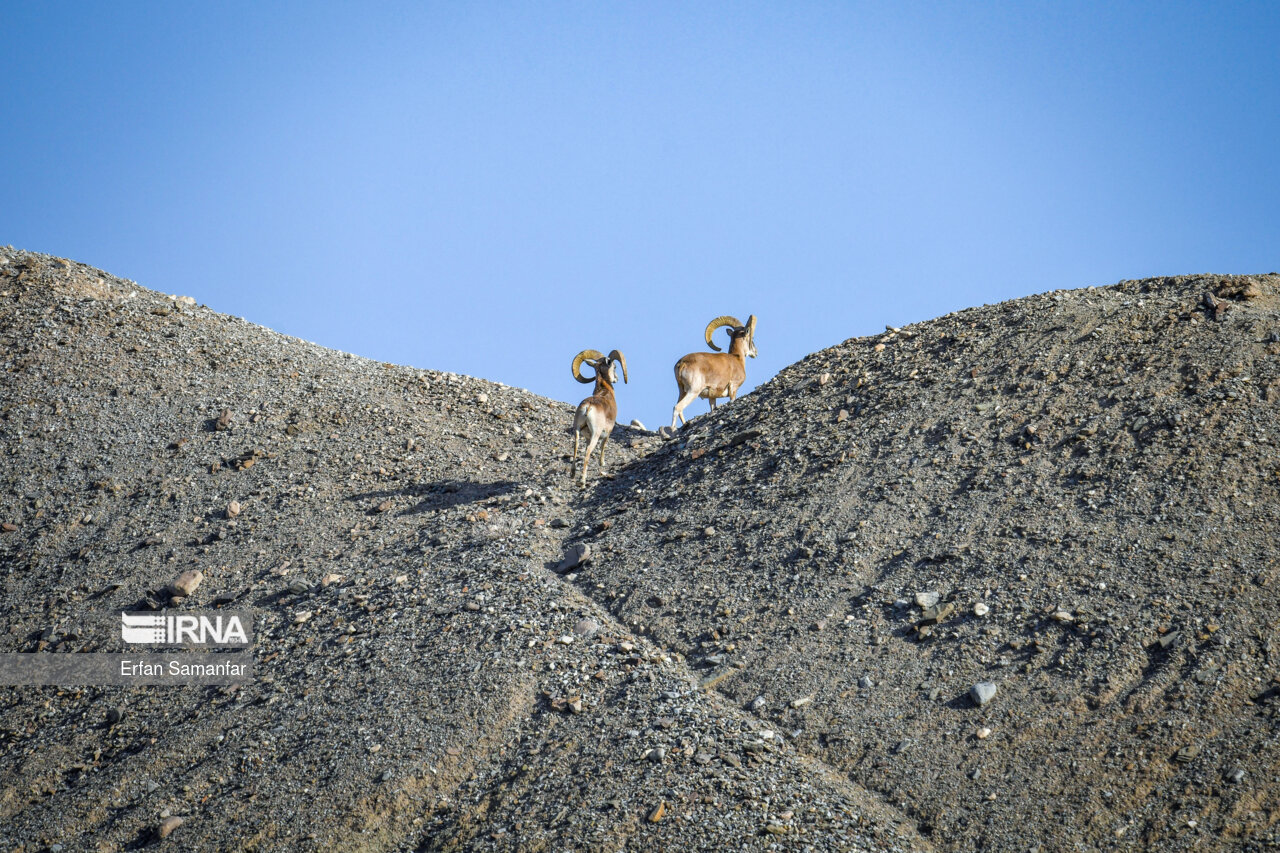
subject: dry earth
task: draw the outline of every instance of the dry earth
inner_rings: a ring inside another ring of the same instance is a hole
[[[612,477],[575,489],[566,469],[571,406],[491,382],[369,361],[311,345],[63,259],[0,248],[0,479],[1,652],[120,651],[115,613],[150,608],[252,610],[255,618],[255,678],[243,687],[0,687],[0,849],[417,850],[707,849],[928,850],[1260,849],[1280,843],[1276,583],[1280,567],[1280,276],[1190,276],[1050,293],[971,310],[817,352],[734,403],[698,418],[673,441],[621,426],[610,443]],[[193,568],[204,576],[192,595],[171,600],[166,587]],[[587,545],[585,564],[559,573],[562,553]],[[995,689],[982,706],[973,697],[979,682]]]

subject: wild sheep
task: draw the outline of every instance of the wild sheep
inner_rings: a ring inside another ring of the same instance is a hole
[[[616,366],[621,363],[624,383],[628,382],[626,361],[624,356],[619,350],[613,350],[607,357],[595,350],[584,350],[574,357],[572,372],[575,379],[582,383],[596,382],[593,394],[580,403],[575,413],[572,429],[574,436],[574,447],[570,473],[573,477],[573,467],[576,463],[581,435],[586,434],[588,442],[582,465],[582,486],[586,485],[587,467],[596,443],[600,440],[600,473],[604,473],[604,449],[616,420],[617,410],[614,388],[617,377]],[[584,362],[595,369],[595,377],[585,377],[579,372]]]
[[[689,353],[675,363],[675,374],[680,396],[674,408],[671,427],[675,429],[677,418],[684,425],[683,410],[697,397],[708,398],[711,410],[715,410],[717,398],[724,397],[734,400],[738,389],[745,380],[745,358],[757,356],[754,340],[756,317],[752,314],[745,325],[732,316],[725,315],[714,319],[705,329],[705,340],[716,353]],[[713,340],[713,333],[722,326],[729,326],[730,344],[728,353],[721,352]]]

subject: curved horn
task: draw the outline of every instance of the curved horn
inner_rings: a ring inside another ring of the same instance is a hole
[[[621,364],[624,377],[624,383],[628,383],[627,373],[627,369],[625,357],[621,351],[615,349],[610,352],[609,358],[616,361]]]
[[[594,360],[604,358],[603,354],[590,348],[582,351],[576,355],[572,364],[572,372],[575,379],[581,383],[588,384],[592,382],[594,378],[583,377],[580,372],[580,368],[583,362],[589,360],[593,367],[595,367]]]
[[[756,325],[756,315],[750,315],[746,326],[748,337],[749,339],[753,339]]]
[[[742,325],[740,321],[729,315],[723,315],[713,320],[706,328],[705,333],[705,338],[708,345],[713,349],[721,352],[721,348],[714,344],[712,338],[714,331],[723,326],[727,326],[738,327]]]

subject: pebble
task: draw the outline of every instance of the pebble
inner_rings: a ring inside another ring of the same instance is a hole
[[[183,818],[176,816],[170,816],[162,820],[156,830],[156,834],[159,839],[165,839],[183,824]]]
[[[655,808],[651,810],[647,818],[648,822],[652,823],[656,823],[662,820],[666,811],[666,805],[664,801],[658,804]]]
[[[976,737],[981,740],[987,739],[992,733],[992,729],[988,727],[983,727],[978,729],[976,733]]]
[[[859,679],[858,684],[859,687],[865,689],[873,687],[875,682],[868,676],[865,675]]]
[[[296,612],[294,616],[294,624],[303,624],[309,621],[313,617],[313,612],[308,610]]]
[[[992,682],[981,682],[973,684],[970,689],[969,694],[974,703],[980,707],[986,705],[995,697],[997,690],[996,684]]]
[[[590,617],[586,617],[578,621],[574,627],[574,634],[588,638],[592,637],[600,631],[600,625],[596,620]]]
[[[562,560],[555,569],[556,573],[564,574],[587,563],[591,558],[592,550],[589,544],[581,543],[567,549]]]
[[[933,591],[926,592],[917,592],[914,597],[916,605],[922,608],[928,608],[937,604],[940,599],[940,593]]]
[[[754,712],[758,712],[767,706],[767,699],[763,695],[759,695],[749,704],[749,709]]]
[[[987,615],[990,611],[990,606],[983,602],[976,602],[973,607],[973,612],[975,616],[981,617]]]
[[[171,585],[170,590],[174,596],[186,597],[191,595],[201,583],[203,579],[203,573],[199,570],[188,570],[181,573]]]
[[[226,518],[231,519],[236,518],[241,512],[242,507],[238,501],[232,500],[228,505],[226,509]]]
[[[638,430],[647,431],[643,423],[636,419],[632,419],[630,422],[630,426]]]

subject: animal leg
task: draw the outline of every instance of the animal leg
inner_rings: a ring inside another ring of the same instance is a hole
[[[687,423],[683,415],[683,410],[700,395],[696,392],[691,390],[683,395],[674,407],[672,425],[673,430],[676,426],[677,416],[682,424]]]
[[[604,473],[604,460],[605,450],[609,437],[607,433],[602,436],[600,451],[600,472],[602,476]]]
[[[588,463],[590,459],[600,436],[599,433],[592,432],[586,450],[582,467],[582,475],[581,480],[584,488],[586,483]]]

